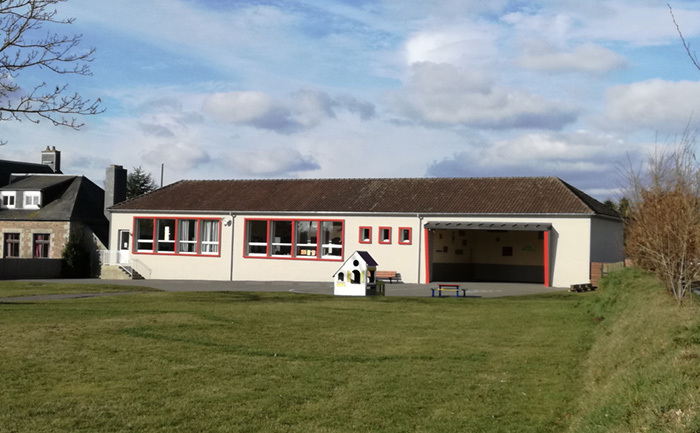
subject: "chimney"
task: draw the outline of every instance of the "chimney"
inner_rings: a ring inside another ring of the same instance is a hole
[[[126,200],[127,184],[127,170],[120,165],[112,165],[106,170],[105,187],[104,210],[106,218],[111,221],[110,214],[107,210],[110,207],[125,200]]]
[[[57,150],[54,145],[51,149],[48,145],[45,150],[41,152],[41,163],[50,167],[54,173],[62,174],[61,170],[61,152]]]

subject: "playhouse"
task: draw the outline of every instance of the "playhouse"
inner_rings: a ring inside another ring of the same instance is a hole
[[[378,265],[369,253],[365,251],[356,251],[346,260],[338,271],[334,275],[334,294],[337,296],[362,296],[375,295],[377,286],[376,273],[376,269]]]

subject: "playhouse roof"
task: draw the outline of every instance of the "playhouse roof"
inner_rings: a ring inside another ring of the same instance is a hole
[[[570,214],[603,215],[619,218],[618,214],[595,199],[556,177],[496,177],[490,178],[422,178],[376,179],[220,180],[186,180],[177,182],[140,197],[115,205],[111,209],[117,211],[215,211],[238,212],[309,212],[471,214]]]

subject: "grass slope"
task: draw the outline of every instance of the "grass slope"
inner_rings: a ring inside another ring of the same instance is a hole
[[[588,355],[597,328],[606,323],[593,321],[584,296],[570,294],[494,299],[373,298],[356,299],[279,293],[159,293],[20,304],[0,304],[0,431],[23,432],[356,432],[360,431],[519,432],[565,431],[579,406],[585,375],[595,382],[599,376],[579,366],[582,362],[595,363]]]
[[[601,325],[596,331],[596,340],[584,364],[586,387],[579,404],[577,414],[570,427],[570,432],[700,432],[700,307],[695,296],[693,301],[680,308],[655,279],[637,269],[627,269],[607,277],[594,297],[590,298],[589,312],[602,320]]]

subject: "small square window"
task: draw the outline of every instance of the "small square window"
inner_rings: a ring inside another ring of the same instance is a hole
[[[360,235],[359,242],[368,244],[372,242],[371,238],[372,234],[372,230],[371,227],[360,227]]]
[[[391,244],[391,228],[389,227],[380,227],[379,230],[380,234],[379,241],[380,244]]]
[[[506,246],[502,247],[502,256],[513,256],[513,247],[509,246]]]
[[[399,228],[399,244],[406,245],[410,245],[412,241],[412,232],[411,228],[404,227],[400,227],[402,228]]]

